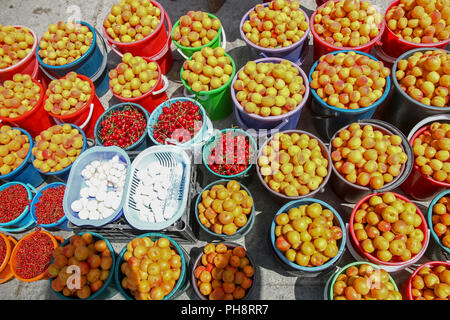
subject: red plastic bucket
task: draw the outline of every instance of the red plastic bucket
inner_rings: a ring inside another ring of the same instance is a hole
[[[108,42],[115,52],[119,51],[119,52],[123,54],[129,52],[133,54],[133,56],[152,57],[159,54],[164,47],[167,43],[167,38],[170,38],[170,33],[172,26],[169,16],[160,3],[150,0],[153,5],[159,8],[161,13],[160,18],[160,22],[157,28],[153,32],[142,39],[137,41],[126,43],[114,41],[106,31],[106,29],[103,25],[103,32]],[[167,20],[168,27],[167,30],[163,27],[165,20]],[[117,49],[115,50],[114,45]]]
[[[430,177],[423,174],[420,169],[418,165],[414,163],[413,169],[408,177],[405,181],[401,186],[401,189],[409,196],[417,200],[425,201],[430,200],[438,194],[443,191],[450,188],[450,184],[445,182],[438,181]],[[410,140],[410,145],[413,146],[415,139],[421,135],[425,131],[431,127],[427,125],[416,131]]]
[[[36,50],[38,41],[35,33],[30,28],[20,25],[16,25],[18,26],[13,26],[17,29],[22,28],[26,28],[33,35],[34,39],[34,43],[32,48],[28,55],[23,58],[20,62],[14,65],[4,69],[0,69],[0,84],[7,80],[12,80],[13,76],[17,73],[33,75],[36,69],[36,66],[38,66],[38,62],[36,56]]]
[[[66,115],[59,115],[53,114],[49,112],[47,113],[54,119],[57,124],[69,123],[74,124],[81,128],[85,133],[87,138],[94,138],[94,131],[95,125],[97,120],[105,110],[103,106],[97,96],[95,92],[95,88],[93,82],[87,77],[83,75],[78,74],[77,76],[84,81],[88,81],[91,87],[91,95],[89,99],[83,107],[79,110],[73,113]],[[47,99],[47,96],[44,98]],[[64,77],[60,79],[64,79]]]
[[[380,32],[377,36],[367,43],[363,45],[355,47],[337,47],[327,42],[320,37],[315,30],[314,25],[314,20],[319,8],[325,7],[326,3],[323,3],[312,15],[309,21],[310,23],[310,30],[313,36],[314,42],[313,41],[314,53],[314,60],[318,60],[321,56],[334,51],[347,50],[352,50],[361,51],[366,53],[370,53],[373,47],[379,42],[381,37],[384,32],[385,26],[385,22],[383,18],[379,27]],[[332,0],[336,3],[343,0]]]
[[[420,43],[420,44],[407,41],[399,38],[393,31],[386,27],[382,34],[381,41],[380,45],[386,55],[395,58],[397,58],[406,52],[415,49],[420,48],[424,49],[433,48],[438,48],[445,49],[446,45],[450,43],[450,38],[446,40],[440,42],[434,43]],[[386,13],[394,6],[398,5],[401,1],[399,0],[393,2],[387,7]],[[385,14],[383,22],[386,26],[387,23],[385,19],[386,15]]]
[[[44,109],[44,103],[45,89],[41,83],[35,79],[32,79],[33,82],[39,86],[41,90],[40,97],[38,102],[30,111],[23,115],[15,118],[6,118],[0,117],[0,120],[10,125],[15,127],[19,127],[25,129],[33,138],[41,132],[54,124],[53,120]]]
[[[446,261],[429,261],[419,266],[412,274],[408,280],[406,288],[406,298],[409,300],[416,300],[413,298],[412,291],[412,281],[416,275],[420,272],[420,270],[426,267],[433,268],[442,265],[446,266],[448,271],[450,268],[450,262]]]

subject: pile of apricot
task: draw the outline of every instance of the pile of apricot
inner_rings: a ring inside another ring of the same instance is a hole
[[[340,131],[332,141],[332,149],[331,158],[335,168],[348,182],[362,186],[367,186],[373,189],[380,189],[391,182],[402,173],[402,167],[407,161],[407,156],[402,147],[402,138],[395,134],[390,134],[386,132],[375,128],[371,125],[361,125],[357,123],[353,123],[346,128]]]
[[[0,25],[0,69],[5,69],[20,62],[24,58],[30,53],[34,43],[34,38],[31,32],[25,27],[16,28],[16,27],[9,25],[4,26]]]
[[[248,259],[246,250],[242,246],[230,247],[222,243],[217,244],[208,244],[204,247],[200,262],[194,269],[195,283],[201,294],[210,300],[236,300],[243,299],[246,295],[248,291],[253,285],[255,270]]]
[[[265,183],[274,191],[285,195],[289,197],[294,197],[303,196],[319,188],[328,174],[329,170],[329,164],[328,159],[321,148],[321,143],[316,139],[304,133],[283,133],[282,132],[274,135],[263,149],[258,160],[258,166]]]
[[[226,185],[220,184],[215,184],[210,190],[206,190],[201,194],[202,200],[198,205],[199,221],[207,228],[213,232],[219,234],[233,235],[241,228],[245,226],[248,220],[247,216],[252,212],[253,204],[253,198],[248,194],[246,190],[242,188],[238,181],[234,180],[230,180]]]
[[[173,33],[173,39],[181,45],[185,47],[199,47],[203,45],[206,45],[215,39],[221,27],[220,21],[216,18],[211,18],[206,12],[198,11],[189,11],[187,14],[182,16],[179,20],[179,25],[174,28]]]
[[[365,252],[375,257],[384,262],[395,262],[408,261],[422,250],[422,245],[425,235],[420,227],[424,223],[414,204],[398,197],[393,193],[387,192],[385,193],[371,196],[368,200],[361,205],[355,214],[353,222],[353,227],[356,238]]]
[[[39,101],[41,90],[40,86],[33,82],[30,75],[15,74],[12,80],[8,80],[4,81],[3,85],[0,85],[0,117],[9,118],[16,118],[26,113],[36,106]]]
[[[402,300],[402,295],[395,287],[391,281],[388,273],[383,269],[376,269],[368,264],[361,264],[359,267],[355,266],[350,266],[343,272],[339,274],[333,287],[333,300]]]
[[[450,272],[449,268],[445,265],[438,265],[436,266],[425,266],[420,269],[416,275],[412,278],[411,283],[411,292],[413,300],[448,300],[450,295]]]
[[[303,78],[299,73],[298,69],[292,65],[290,61],[284,60],[279,63],[270,63],[249,61],[238,74],[238,78],[234,84],[236,98],[242,106],[247,112],[265,117],[272,116],[277,116],[294,110],[301,102],[305,93],[306,89]]]
[[[395,74],[397,80],[402,90],[414,99],[426,105],[437,107],[449,107],[450,69],[450,54],[441,49],[436,49],[423,52],[417,51],[408,58],[400,60],[397,65],[397,70]]]
[[[276,216],[275,221],[276,222],[275,233],[276,240],[275,242],[276,248],[282,252],[288,260],[304,267],[316,267],[324,264],[338,254],[339,250],[337,242],[342,238],[343,232],[340,226],[334,225],[334,215],[332,211],[324,207],[319,203],[314,203],[307,205],[303,205],[289,209],[288,213],[282,213]]]
[[[5,175],[13,171],[20,166],[28,154],[30,146],[30,142],[28,136],[17,129],[14,129],[7,125],[3,125],[0,129],[0,175]]]
[[[444,196],[439,199],[437,203],[433,206],[432,221],[433,226],[432,227],[434,231],[442,243],[445,247],[450,248],[450,196]]]
[[[316,32],[322,40],[336,47],[356,47],[361,46],[369,42],[378,36],[380,32],[379,27],[384,17],[371,5],[369,1],[351,0],[342,0],[337,2],[333,1],[328,1],[325,6],[318,9],[315,14],[313,24]]]
[[[331,106],[344,109],[356,109],[368,107],[382,97],[386,86],[387,79],[390,74],[390,69],[384,66],[383,62],[374,60],[367,56],[352,51],[335,54],[328,54],[321,57],[314,71],[311,75],[311,88],[316,90],[317,95],[325,102]]]
[[[415,157],[415,163],[420,169],[423,174],[441,182],[450,183],[450,124],[435,122],[414,140],[413,145],[413,150]]]
[[[450,37],[450,1],[446,0],[400,0],[398,4],[392,7],[386,14],[385,18],[387,22],[387,27],[400,38],[413,43],[434,43],[446,40]]]
[[[297,42],[302,38],[309,27],[305,15],[300,9],[300,1],[296,0],[272,0],[267,7],[259,3],[249,14],[248,20],[244,22],[242,29],[248,39],[255,44],[261,47],[268,48],[276,48],[289,46]]]

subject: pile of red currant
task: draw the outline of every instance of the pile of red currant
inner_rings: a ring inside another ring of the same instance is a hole
[[[147,122],[144,114],[136,108],[132,106],[126,106],[121,110],[113,111],[106,116],[101,122],[101,127],[98,133],[101,143],[105,146],[117,146],[123,149],[132,145],[138,141],[146,131]]]
[[[253,157],[254,151],[250,146],[248,137],[244,135],[234,136],[232,130],[229,130],[222,134],[213,148],[207,160],[209,168],[215,173],[226,176],[230,176],[238,174],[246,170],[250,164],[251,158]]]
[[[153,136],[156,141],[161,144],[165,144],[166,139],[172,139],[180,143],[185,143],[192,139],[201,128],[202,128],[203,120],[199,107],[194,103],[190,101],[183,101],[179,100],[166,107],[164,107],[153,129]]]

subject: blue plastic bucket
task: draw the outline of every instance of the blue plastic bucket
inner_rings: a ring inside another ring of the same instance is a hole
[[[330,139],[338,129],[357,121],[360,120],[371,119],[378,106],[383,107],[388,101],[386,100],[391,88],[391,82],[390,77],[387,77],[383,95],[374,103],[368,107],[357,109],[343,109],[328,105],[320,98],[316,92],[316,90],[311,88],[311,92],[313,97],[311,108],[313,115],[314,126],[318,132],[323,138]],[[339,53],[343,53],[353,51],[358,54],[364,55],[376,61],[380,61],[378,59],[364,52],[351,50],[333,51],[329,54],[335,55]],[[319,60],[317,60],[312,67],[309,74],[309,82],[312,82],[312,74],[319,62]]]
[[[38,224],[35,212],[36,208],[36,204],[38,203],[43,191],[50,188],[56,188],[60,186],[66,186],[66,184],[61,182],[55,182],[50,184],[49,184],[37,192],[33,199],[31,203],[31,209],[30,209],[33,220],[37,225],[48,230],[64,230],[68,231],[72,230],[67,226],[68,220],[67,222],[67,218],[65,215],[56,222],[55,223],[47,224]]]
[[[277,257],[283,264],[288,271],[291,272],[306,276],[317,276],[321,274],[325,274],[334,270],[343,255],[345,249],[347,236],[345,224],[336,210],[329,204],[318,199],[308,198],[292,201],[284,205],[275,215],[270,228],[270,239],[272,246],[272,248]],[[319,203],[324,209],[328,209],[332,211],[335,217],[334,222],[338,222],[338,224],[342,230],[343,237],[338,241],[340,241],[338,254],[321,266],[313,267],[304,267],[290,261],[282,253],[276,246],[275,230],[276,224],[276,218],[279,214],[286,213],[292,208],[296,208],[302,205],[308,205],[313,203]]]
[[[84,232],[76,234],[81,236],[86,233],[92,234],[94,241],[100,240],[104,240],[106,243],[108,248],[111,253],[112,263],[111,267],[109,271],[109,275],[100,289],[87,298],[82,300],[104,300],[109,299],[113,297],[118,293],[114,284],[113,278],[113,274],[116,266],[117,260],[116,254],[109,240],[97,233],[93,232]],[[51,289],[55,294],[59,298],[63,300],[81,300],[81,299],[69,297],[64,296],[61,292],[57,292]],[[61,244],[61,248],[62,247],[70,243],[70,237]],[[50,277],[50,288],[52,288],[52,283],[54,279]],[[53,257],[51,263],[53,263],[54,259]]]
[[[103,145],[99,137],[99,133],[100,133],[103,127],[101,124],[105,117],[109,115],[113,112],[122,110],[126,106],[131,106],[134,108],[139,110],[145,117],[147,124],[149,123],[149,114],[147,110],[145,110],[140,104],[125,102],[127,103],[123,103],[117,104],[105,110],[105,111],[97,120],[94,130],[95,139],[96,145],[103,146]],[[126,151],[138,151],[143,150],[149,147],[149,143],[147,135],[144,130],[144,132],[140,138],[140,139],[133,144],[123,149]]]
[[[30,212],[30,205],[27,205],[24,209],[22,213],[15,219],[11,221],[4,223],[0,223],[0,231],[7,232],[22,232],[29,228],[34,227],[35,223]],[[32,198],[32,193],[36,193],[36,190],[30,185],[14,181],[16,182],[11,182],[4,184],[0,186],[0,191],[1,191],[11,186],[15,185],[19,185],[23,186],[26,190],[28,195],[28,199],[31,204]]]
[[[432,221],[433,209],[434,206],[442,197],[447,196],[450,194],[450,189],[448,189],[438,194],[432,201],[428,209],[427,216],[427,221],[430,232],[434,240],[444,251],[447,255],[448,257],[450,254],[450,248],[444,246],[442,242],[439,238],[434,230]]]
[[[72,167],[73,163],[72,164],[61,170],[53,172],[47,172],[45,173],[36,168],[35,168],[39,173],[45,177],[45,176],[49,176],[56,177],[62,180],[67,181],[70,171]],[[83,144],[81,152],[79,156],[78,157],[86,150],[87,146],[87,139],[85,134],[83,130],[79,127],[74,124],[69,124],[73,127],[71,128],[77,129],[82,136],[83,136]],[[32,162],[36,159],[34,155],[32,157]]]
[[[149,237],[153,242],[160,238],[165,238],[169,240],[172,245],[177,251],[181,258],[181,273],[179,278],[174,288],[168,295],[163,298],[163,300],[170,300],[181,294],[188,285],[187,276],[187,264],[186,259],[188,258],[186,254],[182,248],[175,240],[168,236],[160,233],[148,233],[137,236],[140,238]],[[126,300],[136,300],[129,292],[130,291],[124,289],[121,284],[122,280],[124,277],[121,270],[121,265],[125,262],[124,255],[127,250],[126,245],[121,251],[118,257],[117,262],[115,266],[114,273],[115,283],[118,290],[121,294]]]
[[[33,140],[31,136],[28,132],[21,128],[11,128],[14,129],[19,129],[22,133],[27,135],[30,145],[29,151],[26,157],[20,165],[13,171],[5,175],[0,175],[0,180],[11,181],[16,181],[31,185],[36,188],[44,182],[44,177],[40,173],[33,165],[31,160],[32,156]]]
[[[210,235],[216,238],[220,238],[226,241],[229,240],[235,240],[241,238],[245,236],[250,232],[253,227],[255,220],[255,207],[253,202],[252,211],[247,215],[248,219],[246,225],[237,230],[235,234],[232,235],[220,234],[214,232],[209,229],[202,224],[199,218],[198,206],[202,198],[203,191],[209,190],[215,185],[226,185],[230,180],[226,179],[222,179],[214,182],[205,187],[198,195],[195,205],[195,216],[198,223],[203,230]],[[249,196],[253,198],[249,190],[244,185],[240,183],[240,187],[246,191],[249,195]]]

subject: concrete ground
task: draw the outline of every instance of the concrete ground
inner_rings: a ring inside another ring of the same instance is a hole
[[[330,275],[311,278],[287,273],[276,259],[268,242],[268,231],[274,215],[282,206],[270,198],[255,176],[247,185],[254,197],[257,213],[255,225],[248,235],[237,241],[246,247],[258,268],[258,276],[255,289],[249,299],[272,299],[276,300],[311,299],[323,299],[324,286]],[[82,0],[15,0],[0,0],[3,9],[0,13],[0,22],[4,25],[12,24],[29,26],[40,37],[50,23],[71,18],[88,22],[100,30],[102,22],[115,0],[86,1]],[[227,37],[227,52],[235,59],[238,69],[248,61],[258,58],[246,45],[239,34],[239,23],[243,15],[252,7],[262,1],[252,0],[227,0],[216,14],[221,21],[225,29]],[[0,299],[57,299],[50,288],[49,282],[44,280],[33,283],[24,283],[14,279],[0,286]],[[173,23],[189,10],[207,10],[206,0],[159,0],[168,13]],[[182,96],[182,86],[179,76],[179,72],[183,59],[175,50],[175,46],[171,44],[175,62],[168,76],[170,83],[168,90],[169,97]],[[347,223],[353,206],[342,202],[328,185],[323,192],[315,197],[325,201],[335,207]],[[312,133],[317,134],[311,120],[310,103],[308,103],[302,112],[298,128]],[[192,244],[182,244],[183,248],[194,258],[199,249],[211,238],[200,232],[198,243]],[[310,38],[309,54],[301,67],[308,74],[313,61],[312,39]],[[105,108],[119,102],[109,91],[100,99]],[[398,285],[403,284],[410,275],[410,271],[402,271],[392,274]],[[234,125],[234,118],[230,115],[227,119],[214,122],[214,127],[220,129]],[[316,9],[315,0],[303,0],[302,7],[310,15]],[[355,260],[347,249],[338,266],[340,267]],[[119,58],[111,51],[108,56],[108,67],[115,67],[119,62]],[[432,259],[436,259],[435,250],[430,248],[419,263]],[[189,289],[176,299],[196,299],[194,292]],[[370,1],[378,6],[381,12],[385,12],[388,2],[383,0]],[[120,251],[126,243],[113,243],[116,253]],[[418,203],[425,214],[428,203]],[[71,236],[66,232],[56,232],[63,236]],[[118,294],[111,299],[124,299]],[[16,238],[20,239],[24,234],[17,234]],[[206,180],[202,186],[206,186]]]

